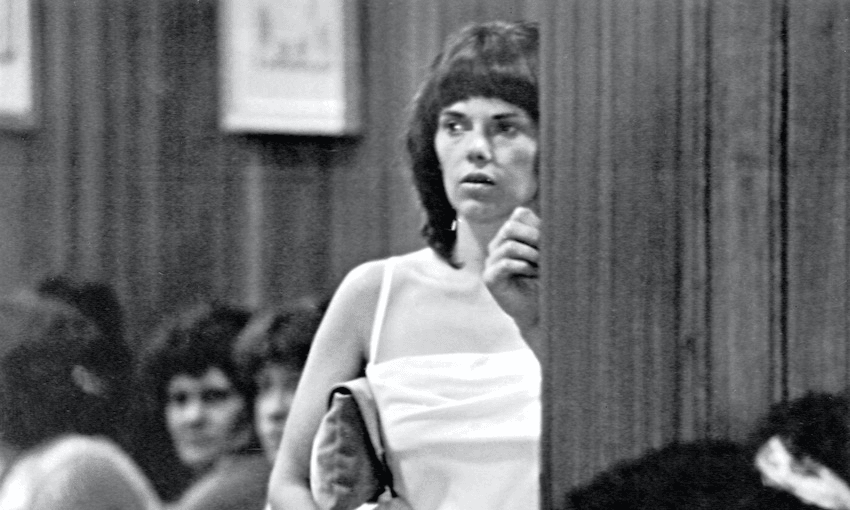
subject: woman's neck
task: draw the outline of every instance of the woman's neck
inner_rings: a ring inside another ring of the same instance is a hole
[[[457,235],[454,253],[454,260],[466,271],[480,275],[483,271],[484,263],[488,253],[488,245],[498,231],[501,226],[501,222],[489,224],[474,223],[459,219],[457,223]]]

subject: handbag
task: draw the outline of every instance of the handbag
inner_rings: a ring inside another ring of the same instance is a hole
[[[365,503],[375,502],[388,491],[392,498],[392,475],[386,464],[378,412],[368,381],[364,376],[356,379],[337,384],[330,391],[328,409],[321,421],[313,441],[310,465],[310,487],[314,500],[322,510],[353,510]]]

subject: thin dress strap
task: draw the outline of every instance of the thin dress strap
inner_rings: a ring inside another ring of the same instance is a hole
[[[386,311],[394,268],[396,264],[396,257],[390,257],[385,262],[382,280],[374,318],[370,340],[370,350],[368,363],[373,363],[376,357],[379,341]]]

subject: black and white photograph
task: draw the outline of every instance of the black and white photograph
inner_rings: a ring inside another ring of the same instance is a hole
[[[850,510],[850,0],[0,0],[0,510]]]

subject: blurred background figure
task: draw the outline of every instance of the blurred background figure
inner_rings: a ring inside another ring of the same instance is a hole
[[[245,377],[253,382],[256,394],[254,413],[255,426],[261,445],[270,464],[274,461],[294,394],[310,349],[313,338],[322,318],[326,302],[307,299],[257,314],[242,333],[236,345],[236,359]]]
[[[206,303],[189,309],[165,323],[152,340],[142,357],[141,380],[150,398],[151,406],[150,420],[167,433],[169,444],[153,443],[152,448],[165,451],[148,452],[147,459],[168,459],[167,450],[171,450],[184,468],[182,475],[172,471],[173,483],[167,490],[174,496],[172,506],[181,509],[262,509],[265,504],[269,467],[256,438],[253,427],[254,388],[251,381],[241,376],[234,361],[233,350],[236,339],[250,319],[250,312],[241,308],[218,303]],[[151,472],[160,469],[156,462],[149,462]]]
[[[161,507],[154,489],[131,458],[111,438],[113,409],[109,394],[110,381],[103,374],[103,360],[98,354],[112,350],[114,339],[103,333],[102,329],[67,304],[32,292],[0,300],[0,474],[0,508],[6,510],[75,509],[102,509],[153,510]]]
[[[104,383],[104,396],[108,403],[103,430],[125,448],[129,448],[137,441],[132,435],[134,427],[127,424],[134,401],[131,383],[134,366],[134,356],[124,336],[123,309],[117,294],[109,284],[101,282],[76,279],[66,275],[54,275],[46,277],[37,284],[36,290],[40,295],[59,300],[71,306],[93,323],[104,337],[104,341],[87,354],[87,364]]]

